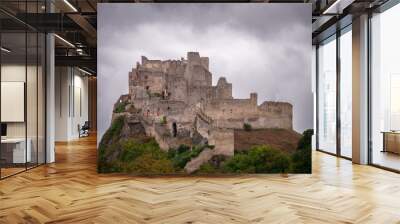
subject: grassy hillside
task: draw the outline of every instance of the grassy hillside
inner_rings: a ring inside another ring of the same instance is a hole
[[[282,129],[272,128],[274,129],[265,129],[245,131],[246,130],[235,130],[234,135],[234,141],[235,141],[234,145],[235,151],[249,150],[251,147],[259,145],[268,145],[274,148],[290,153],[294,152],[296,149],[299,141],[302,135],[292,130]]]

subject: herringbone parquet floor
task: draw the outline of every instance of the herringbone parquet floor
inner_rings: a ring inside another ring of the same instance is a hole
[[[100,175],[96,173],[96,149],[95,138],[87,138],[81,141],[57,145],[57,163],[40,167],[7,179],[0,181],[0,223],[173,223],[330,223],[400,223],[400,175],[367,166],[352,165],[350,161],[336,158],[316,151],[313,155],[313,175],[290,175],[286,177],[278,175],[227,177],[163,177],[155,178],[133,177],[125,175]]]

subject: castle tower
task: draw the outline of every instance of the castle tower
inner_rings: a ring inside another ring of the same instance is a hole
[[[217,83],[216,90],[216,98],[219,99],[232,99],[232,84],[227,82],[225,77],[220,77]]]
[[[208,58],[201,58],[199,53],[197,52],[188,52],[187,55],[187,64],[186,69],[184,75],[185,78],[188,82],[189,86],[211,86],[212,84],[212,75],[208,70]]]
[[[188,63],[193,64],[201,64],[201,60],[200,55],[198,52],[187,52],[187,57]]]
[[[250,100],[253,105],[257,105],[257,97],[258,99],[257,93],[250,93]]]

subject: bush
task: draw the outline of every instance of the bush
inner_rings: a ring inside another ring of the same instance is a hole
[[[312,141],[313,129],[309,129],[304,131],[301,138],[298,143],[297,149],[304,149],[308,147],[311,147]]]
[[[217,172],[216,168],[211,164],[210,163],[206,163],[200,166],[200,167],[196,172],[196,174],[212,174]]]
[[[304,130],[302,138],[299,140],[298,147],[296,151],[292,156],[292,168],[291,168],[293,173],[311,173],[312,171],[312,161],[311,146],[313,131],[314,130],[310,129],[305,131]]]
[[[177,149],[177,153],[179,154],[184,153],[190,151],[190,147],[186,145],[181,144]]]
[[[124,116],[120,116],[113,121],[110,128],[106,131],[101,140],[99,144],[98,151],[98,166],[97,168],[99,173],[106,172],[114,172],[110,170],[112,166],[111,165],[107,163],[107,158],[118,149],[119,145],[118,140],[120,136],[122,128],[123,128],[125,118]]]
[[[163,125],[166,125],[167,124],[167,120],[166,116],[163,116],[160,123]]]
[[[246,131],[251,131],[252,130],[252,126],[250,124],[246,123],[243,124],[243,129]]]
[[[289,171],[291,160],[290,162],[290,157],[280,150],[267,146],[256,146],[251,148],[248,152],[237,153],[233,157],[229,159],[223,164],[223,168],[224,172],[237,173],[286,173]]]
[[[149,138],[141,142],[140,142],[135,139],[131,139],[121,142],[121,148],[122,150],[118,160],[120,164],[122,172],[140,174],[157,174],[174,173],[173,163],[168,159],[168,154],[160,149],[159,145],[154,138]]]
[[[133,161],[129,163],[125,163],[127,164],[123,167],[123,172],[129,173],[146,174],[144,175],[153,174],[171,174],[175,172],[175,170],[171,161],[166,158],[166,157],[151,153],[147,152],[138,157]]]
[[[120,133],[122,129],[124,121],[124,117],[120,117],[115,119],[111,126],[104,135],[99,146],[98,167],[98,171],[103,173],[108,172],[120,172],[140,174],[157,174],[174,173],[175,171],[172,161],[169,160],[167,152],[162,151],[154,138],[132,138],[124,140],[120,140]],[[111,158],[113,162],[108,162],[106,161]]]
[[[122,102],[118,102],[116,106],[115,105],[114,113],[120,113],[125,112],[125,108],[127,104],[128,103],[124,101]]]
[[[183,169],[186,165],[191,159],[197,157],[206,147],[207,149],[207,145],[201,146],[195,146],[191,150],[189,146],[184,145],[180,145],[177,149],[170,149],[168,152],[168,156],[172,161],[176,169]]]
[[[146,140],[146,141],[141,143],[134,139],[127,140],[122,142],[121,145],[122,150],[120,156],[119,155],[119,160],[123,162],[129,162],[134,160],[143,154],[147,153],[151,153],[155,154],[164,153],[159,147],[158,143],[152,138]]]
[[[255,173],[255,168],[253,164],[253,161],[251,161],[249,156],[243,153],[238,153],[228,160],[224,164],[222,168],[223,172],[230,173]]]

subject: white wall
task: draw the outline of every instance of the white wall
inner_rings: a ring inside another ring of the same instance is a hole
[[[1,82],[24,82],[26,85],[26,107],[25,104],[20,108],[14,110],[23,110],[18,112],[27,114],[26,120],[19,122],[7,122],[7,137],[12,138],[24,138],[25,136],[30,140],[32,153],[32,161],[35,162],[37,157],[40,163],[44,163],[45,137],[45,127],[44,102],[45,98],[44,93],[45,93],[44,86],[44,75],[42,71],[42,67],[38,67],[29,65],[26,68],[25,64],[3,64],[1,67]],[[12,108],[3,106],[1,109],[3,113],[13,113]],[[23,94],[25,90],[20,90],[21,92]],[[1,96],[7,98],[6,94]]]
[[[55,141],[70,141],[79,137],[78,128],[78,124],[83,125],[88,119],[88,78],[76,68],[68,67],[56,67],[55,110],[55,123],[56,127],[55,136]]]
[[[31,112],[36,110],[37,105],[36,92],[36,82],[31,76],[33,73],[36,77],[36,66],[29,66],[25,67],[25,65],[10,64],[8,65],[2,65],[1,70],[1,82],[13,82],[11,81],[26,82],[25,77],[28,71],[28,81],[29,87],[35,86],[32,88],[27,88],[27,106],[30,107],[27,111],[28,129],[28,138],[30,133],[36,132],[36,123],[37,117],[36,113]],[[8,137],[25,137],[25,130],[26,122],[7,122],[8,126],[7,129],[7,133]],[[7,110],[7,108],[0,108],[3,110]]]

